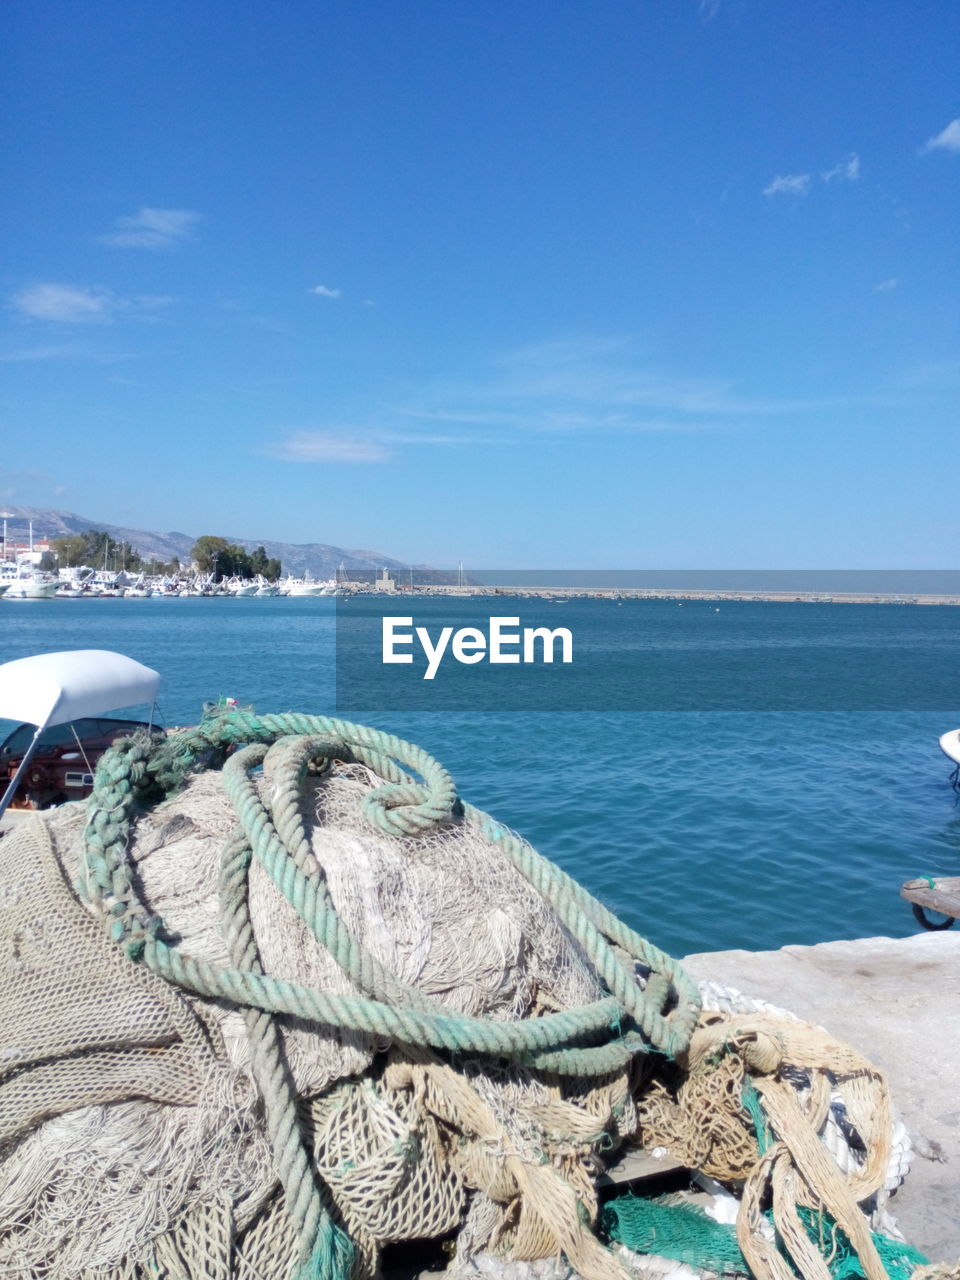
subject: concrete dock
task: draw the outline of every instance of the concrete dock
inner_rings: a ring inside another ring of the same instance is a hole
[[[774,1004],[807,1021],[817,1023],[853,1046],[887,1074],[895,1105],[908,1129],[915,1149],[913,1166],[904,1184],[892,1198],[889,1207],[906,1239],[935,1262],[960,1260],[960,928],[951,931],[920,934],[903,939],[873,938],[759,952],[735,951],[694,954],[683,959],[684,966],[697,979],[711,979]]]

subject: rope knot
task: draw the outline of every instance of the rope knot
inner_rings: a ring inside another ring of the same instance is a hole
[[[367,819],[380,830],[392,836],[417,836],[436,829],[451,817],[451,810],[438,801],[427,787],[411,782],[403,784],[389,784],[376,788],[365,795],[361,803],[362,812]]]
[[[760,1031],[754,1031],[737,1037],[734,1044],[752,1074],[765,1075],[773,1075],[779,1068],[783,1059],[783,1043],[774,1036]]]
[[[733,1021],[724,1015],[711,1013],[704,1016],[691,1039],[685,1058],[691,1073],[711,1072],[728,1053],[736,1054],[753,1075],[774,1075],[779,1068],[784,1058],[784,1044],[782,1038],[769,1028],[752,1025],[749,1018]]]

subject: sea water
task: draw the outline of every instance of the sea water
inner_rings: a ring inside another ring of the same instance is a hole
[[[876,711],[394,711],[358,709],[354,715],[427,748],[450,770],[463,797],[521,833],[651,941],[674,954],[737,947],[760,949],[874,935],[905,936],[919,928],[897,889],[914,875],[960,875],[960,809],[937,738],[960,723],[960,685],[951,684],[960,635],[960,608],[890,607],[883,623],[879,606],[753,604],[728,608],[689,601],[668,626],[673,602],[576,600],[555,609],[555,624],[586,631],[614,652],[655,633],[684,649],[677,680],[715,649],[726,625],[730,639],[749,631],[753,647],[780,653],[792,644],[828,687],[836,674],[830,652],[850,643],[852,607],[861,612],[863,659],[899,647],[910,653],[919,683],[932,688],[947,670],[943,708],[919,710],[892,688],[889,705],[908,709]],[[0,602],[0,661],[69,648],[111,648],[161,671],[160,709],[167,725],[194,723],[206,701],[229,695],[259,712],[294,711],[350,717],[351,709],[335,709],[335,605],[331,599],[185,599]],[[487,601],[474,603],[490,612],[517,612],[520,603]],[[381,609],[381,602],[355,599],[344,608]],[[679,618],[704,611],[682,634]]]

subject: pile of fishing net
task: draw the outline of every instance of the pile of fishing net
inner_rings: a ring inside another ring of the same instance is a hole
[[[376,1276],[385,1245],[449,1237],[451,1274],[601,1280],[650,1275],[750,1272],[762,1280],[827,1276],[830,1251],[870,1280],[911,1275],[920,1256],[870,1227],[884,1225],[885,1196],[901,1177],[886,1085],[872,1065],[819,1030],[724,991],[699,990],[680,969],[516,836],[458,799],[448,774],[423,751],[384,734],[326,718],[227,712],[158,744],[130,738],[102,758],[92,799],[20,825],[0,846],[0,1276],[68,1280],[217,1277],[269,1280]],[[697,1203],[657,1203],[653,1234],[622,1199],[601,1210],[596,1183],[605,1159],[626,1143],[667,1150],[737,1196],[732,1241],[688,1249],[669,1243]]]

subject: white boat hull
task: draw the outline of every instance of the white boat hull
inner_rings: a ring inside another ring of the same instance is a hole
[[[292,597],[315,597],[324,596],[332,594],[331,588],[327,585],[316,583],[298,583],[290,587],[288,595]]]
[[[46,582],[32,579],[17,579],[9,583],[2,598],[7,600],[20,599],[51,599],[55,597],[59,585],[57,581]]]

